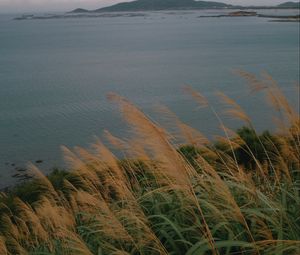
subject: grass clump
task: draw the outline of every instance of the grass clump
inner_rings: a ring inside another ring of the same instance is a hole
[[[120,160],[98,139],[89,151],[83,148],[63,149],[66,160],[70,166],[71,172],[57,170],[48,176],[43,176],[32,164],[30,167],[33,180],[0,195],[0,255],[25,254],[39,255],[52,254],[132,254],[136,255],[177,254],[199,255],[218,254],[283,254],[300,255],[300,169],[299,157],[300,133],[299,116],[288,103],[274,82],[266,74],[262,81],[250,74],[242,73],[256,91],[263,89],[275,108],[282,115],[280,132],[272,134],[266,132],[259,135],[244,111],[231,99],[220,93],[221,99],[227,102],[227,113],[245,122],[245,126],[236,132],[228,129],[214,109],[202,95],[190,89],[186,89],[202,107],[208,107],[218,119],[224,132],[224,137],[220,137],[214,142],[208,142],[201,133],[189,127],[176,118],[175,122],[180,132],[180,140],[185,139],[187,145],[175,145],[174,138],[160,126],[152,121],[136,107],[125,99],[115,94],[110,94],[109,99],[118,104],[125,119],[130,124],[135,135],[133,140],[122,140],[106,132],[106,137],[114,147],[122,151],[126,159]]]

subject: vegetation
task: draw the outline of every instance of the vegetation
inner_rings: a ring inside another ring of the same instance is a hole
[[[119,12],[146,11],[172,10],[186,10],[209,9],[249,9],[249,6],[243,6],[226,4],[222,2],[214,1],[185,0],[184,0],[137,0],[133,1],[127,1],[115,4],[114,5],[89,11],[89,10],[78,8],[70,12],[72,13],[103,12]],[[270,9],[274,8],[283,9],[300,9],[299,2],[286,2],[281,4],[273,6],[251,6],[252,9]]]
[[[300,254],[300,126],[299,115],[289,104],[272,79],[266,75],[260,81],[253,74],[241,73],[250,83],[253,90],[258,91],[263,90],[274,107],[280,114],[280,129],[277,134],[264,133],[259,136],[246,114],[234,101],[223,94],[218,94],[227,105],[226,113],[245,121],[245,126],[235,132],[226,127],[210,103],[199,93],[190,88],[186,89],[202,107],[206,107],[214,113],[224,131],[224,137],[219,136],[215,143],[211,143],[200,133],[180,121],[168,110],[164,109],[163,113],[171,117],[178,128],[180,141],[184,139],[186,144],[179,147],[175,145],[174,137],[157,124],[152,121],[126,99],[113,94],[108,98],[118,104],[124,117],[132,127],[135,134],[132,140],[119,139],[105,131],[106,139],[126,156],[120,161],[98,140],[89,151],[79,147],[72,150],[63,147],[64,155],[72,170],[68,172],[57,170],[47,177],[41,174],[35,166],[30,165],[32,181],[16,187],[9,192],[0,194],[0,255],[27,254],[38,255],[55,254],[143,254],[147,255],[166,254],[186,254],[190,255],[211,254]]]
[[[283,3],[279,5],[278,6],[278,7],[283,8],[297,8],[299,9],[300,8],[300,4],[299,0],[298,2],[294,2],[290,1],[288,2]]]
[[[101,11],[134,11],[157,10],[180,9],[193,9],[214,8],[227,8],[232,6],[223,3],[217,2],[202,1],[186,0],[136,0],[136,1],[120,3],[115,5],[99,9]]]

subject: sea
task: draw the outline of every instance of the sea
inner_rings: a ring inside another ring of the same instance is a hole
[[[16,183],[15,174],[26,167],[29,161],[36,165],[46,174],[54,168],[66,168],[61,150],[61,144],[68,147],[81,146],[87,148],[107,130],[120,138],[131,137],[133,133],[123,120],[117,105],[107,100],[107,93],[114,92],[126,98],[136,105],[152,119],[173,132],[173,124],[160,110],[162,105],[167,107],[185,123],[199,130],[211,139],[216,135],[223,135],[216,117],[209,109],[199,106],[184,88],[189,86],[206,96],[226,126],[235,129],[244,124],[224,114],[224,106],[216,94],[219,90],[234,99],[248,114],[259,131],[268,130],[276,131],[273,121],[273,111],[268,105],[262,93],[253,94],[242,77],[236,73],[238,69],[258,75],[264,72],[270,74],[276,81],[293,106],[297,108],[299,104],[299,92],[296,85],[299,81],[299,22],[270,22],[270,18],[247,17],[199,18],[204,15],[219,15],[221,11],[213,10],[204,11],[171,11],[149,12],[140,15],[91,17],[32,20],[14,20],[19,14],[0,15],[0,189]],[[258,12],[279,15],[298,14],[298,10],[261,10]]]

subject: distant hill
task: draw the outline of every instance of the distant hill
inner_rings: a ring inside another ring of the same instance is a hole
[[[91,11],[85,9],[79,8],[78,8],[74,10],[69,13],[87,13]]]
[[[284,3],[280,4],[276,7],[283,8],[300,8],[300,2],[286,2]]]
[[[74,10],[69,13],[84,13],[107,12],[122,12],[145,11],[170,10],[182,10],[205,9],[222,9],[226,8],[237,9],[245,9],[250,7],[242,6],[236,6],[227,4],[220,2],[203,1],[189,0],[134,0],[136,1],[118,3],[114,5],[94,10],[88,10],[80,8]],[[299,2],[286,2],[276,6],[250,6],[254,9],[287,8],[299,8]]]
[[[115,5],[103,8],[96,10],[97,11],[141,11],[152,10],[185,9],[192,9],[213,8],[227,8],[232,6],[223,3],[217,2],[200,1],[188,0],[135,0],[137,1],[120,3]]]
[[[191,0],[137,0],[130,2],[124,2],[110,6],[91,11],[89,12],[111,12],[134,11],[151,11],[160,10],[193,9],[199,9],[222,8],[229,8],[233,6],[224,3],[218,2],[199,1]],[[73,13],[84,12],[88,12],[88,10],[82,9],[77,9],[71,12]]]

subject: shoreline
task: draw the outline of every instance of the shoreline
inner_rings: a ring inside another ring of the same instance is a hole
[[[288,20],[293,19],[300,20],[300,14],[294,15],[274,15],[260,14],[254,9],[250,8],[251,9],[191,9],[180,9],[148,11],[136,11],[124,12],[126,11],[118,12],[84,12],[56,14],[24,14],[20,16],[12,18],[17,21],[28,20],[39,20],[62,19],[66,19],[89,18],[105,18],[128,17],[144,17],[144,18],[148,17],[150,13],[161,13],[165,11],[173,11],[173,15],[177,15],[176,11],[196,11],[205,10],[207,11],[212,10],[216,11],[217,10],[221,11],[222,10],[230,11],[230,10],[234,11],[226,14],[214,15],[201,15],[196,18],[212,18],[235,17],[254,17],[263,18],[286,19]],[[279,10],[277,9],[267,9],[270,10]],[[261,10],[267,10],[265,9],[258,9]],[[280,9],[283,10],[288,10],[286,9]],[[294,10],[293,8],[289,10]]]

